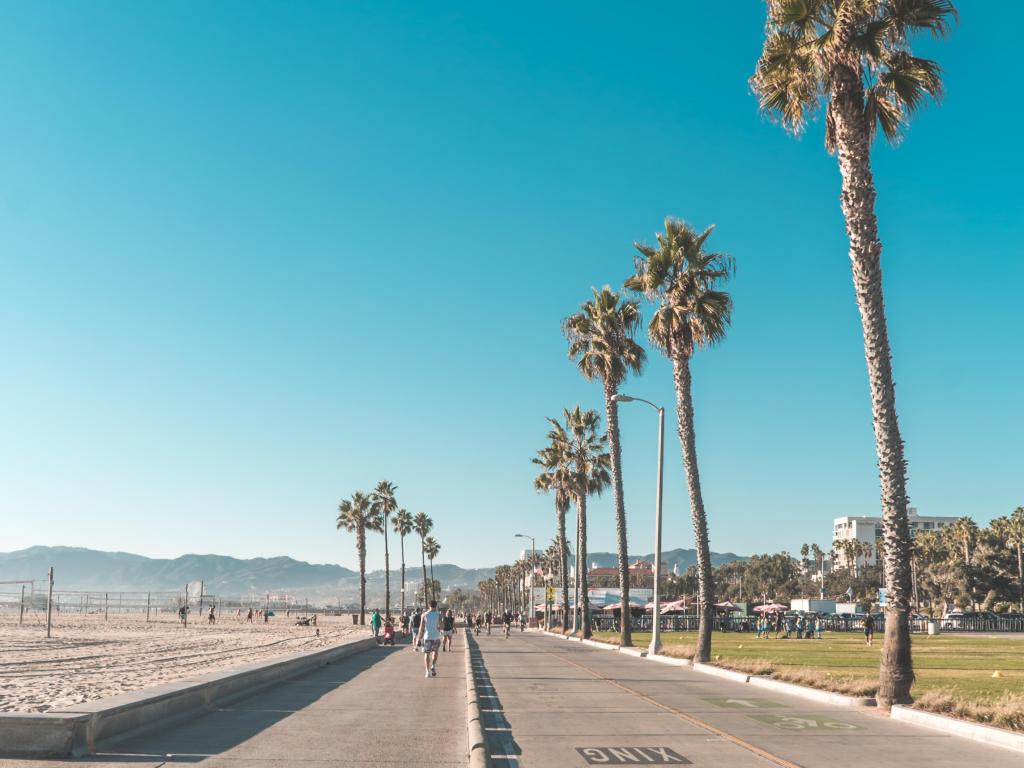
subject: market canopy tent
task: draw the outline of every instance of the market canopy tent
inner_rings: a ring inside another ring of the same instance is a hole
[[[715,608],[723,611],[734,612],[738,612],[742,610],[739,606],[734,603],[730,601],[726,601],[721,603],[715,604]]]
[[[787,606],[776,603],[772,603],[754,607],[756,608],[752,609],[756,612],[775,612],[788,610]]]
[[[684,597],[678,600],[669,602],[662,602],[659,613],[663,615],[667,613],[679,613],[684,612],[687,606],[694,601]],[[644,607],[649,612],[653,612],[654,606],[654,601],[647,603]]]

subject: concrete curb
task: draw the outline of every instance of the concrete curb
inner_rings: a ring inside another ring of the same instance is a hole
[[[750,680],[750,676],[746,674],[729,670],[709,664],[693,662],[692,666],[693,670],[701,673],[724,678],[737,682],[746,683]]]
[[[949,734],[1013,751],[1024,753],[1024,733],[1018,733],[986,725],[963,720],[940,714],[924,711],[901,705],[893,705],[890,712],[891,719],[945,732]]]
[[[679,658],[667,656],[660,654],[648,654],[645,658],[649,660],[664,664],[682,667],[688,667],[692,666],[692,661],[688,659]]]
[[[618,649],[619,652],[639,658],[644,658],[648,656],[648,650],[636,647],[625,647],[619,646]]]
[[[875,707],[877,702],[871,697],[857,697],[821,690],[806,686],[789,683],[764,676],[750,676],[747,682],[751,685],[806,699],[820,703],[843,706]]]
[[[468,764],[470,768],[489,768],[490,764],[489,754],[479,706],[475,672],[473,665],[470,635],[470,630],[466,627],[465,634],[466,641],[465,664],[467,695],[467,750]]]
[[[603,650],[610,650],[615,651],[619,650],[619,646],[591,639],[581,639],[580,642],[586,645]]]
[[[0,713],[0,755],[14,757],[68,757],[92,754],[99,739],[108,739],[142,729],[158,726],[163,728],[175,722],[189,718],[232,700],[241,698],[282,679],[293,677],[377,646],[377,641],[371,637],[323,649],[293,653],[262,662],[237,667],[45,713]]]

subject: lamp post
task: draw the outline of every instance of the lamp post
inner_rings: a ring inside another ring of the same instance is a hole
[[[518,538],[525,538],[530,539],[531,543],[530,579],[529,588],[529,618],[533,619],[533,612],[534,574],[536,555],[535,540],[533,536],[518,533],[513,535]]]
[[[645,399],[618,394],[612,399],[616,402],[642,402],[656,410],[659,419],[657,473],[655,536],[654,563],[652,636],[648,652],[655,655],[661,651],[660,630],[660,586],[662,518],[663,460],[664,438],[664,409]]]

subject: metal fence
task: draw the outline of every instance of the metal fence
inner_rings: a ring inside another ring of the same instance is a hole
[[[927,634],[929,623],[935,622],[939,631],[970,632],[1024,632],[1024,616],[1003,617],[951,616],[943,619],[911,618],[911,632]],[[864,632],[864,616],[823,616],[820,620],[821,631],[840,632]],[[756,632],[758,616],[717,616],[714,620],[713,629],[721,631]],[[661,615],[660,620],[661,631],[698,631],[699,617],[695,614]],[[594,631],[619,631],[619,621],[616,616],[596,615],[592,618]],[[636,631],[651,631],[653,624],[652,614],[632,618],[631,627]],[[884,616],[875,614],[875,632],[882,635],[885,625]],[[790,627],[790,623],[785,621],[781,630],[784,634]],[[771,633],[775,632],[773,623]]]

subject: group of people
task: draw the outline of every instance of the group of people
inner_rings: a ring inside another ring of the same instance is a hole
[[[505,638],[510,636],[512,626],[518,624],[521,632],[525,630],[528,619],[525,613],[506,610],[499,616]],[[484,629],[487,635],[491,635],[491,628],[496,615],[489,611],[470,614],[467,618],[467,625],[473,627],[476,635],[480,634]]]
[[[412,650],[422,651],[424,655],[425,677],[435,677],[437,672],[438,653],[452,651],[456,617],[453,610],[439,611],[436,600],[430,600],[426,611],[417,607],[411,611],[403,612],[400,616],[397,630],[403,638],[412,637]],[[370,619],[370,625],[373,636],[383,645],[395,645],[396,625],[390,616],[382,617],[379,610],[373,610]]]
[[[795,633],[796,639],[822,639],[822,620],[820,615],[816,614],[808,616],[801,614],[795,614],[787,615],[782,612],[760,614],[756,625],[757,639],[769,639],[773,631],[775,638],[779,640],[780,635],[785,639],[790,639]]]

